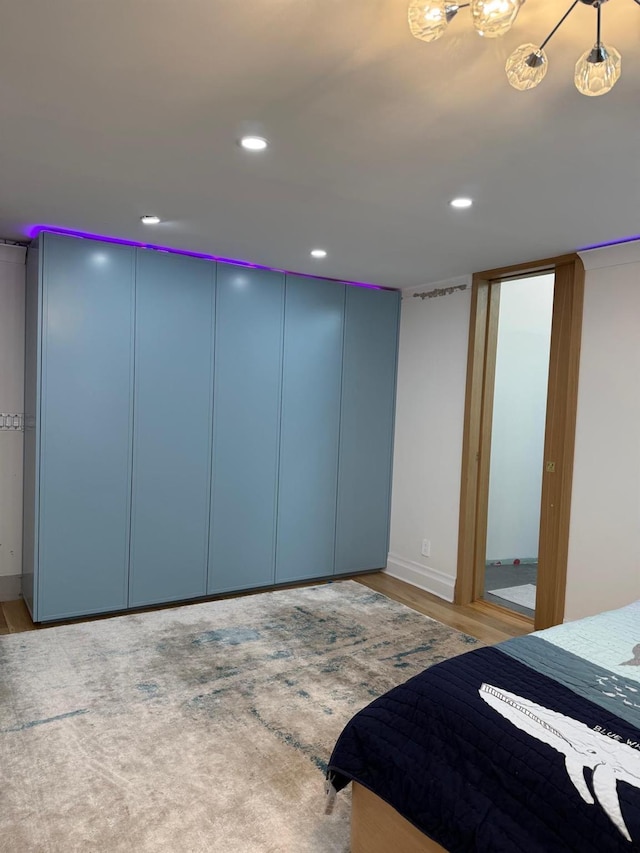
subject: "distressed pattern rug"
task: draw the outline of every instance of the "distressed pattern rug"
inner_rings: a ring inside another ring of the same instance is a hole
[[[341,794],[333,814],[324,815],[324,769],[335,740],[350,717],[377,696],[430,665],[470,649],[476,641],[351,581],[278,591],[0,637],[0,850],[7,853],[198,853],[346,853],[349,849],[349,800]]]

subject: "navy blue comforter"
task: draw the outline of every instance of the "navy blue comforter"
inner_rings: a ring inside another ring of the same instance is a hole
[[[474,651],[432,667],[374,701],[351,720],[338,740],[329,764],[329,778],[338,791],[353,779],[380,796],[413,824],[452,853],[475,851],[514,853],[599,853],[640,851],[640,602],[627,608]]]

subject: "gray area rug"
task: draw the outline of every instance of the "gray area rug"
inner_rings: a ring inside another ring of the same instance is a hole
[[[476,641],[384,597],[353,581],[278,591],[0,637],[0,850],[10,853],[133,853],[210,853],[345,853],[349,848],[349,799],[341,794],[333,814],[324,815],[324,769],[335,740],[350,717],[378,695],[434,663],[471,649]]]

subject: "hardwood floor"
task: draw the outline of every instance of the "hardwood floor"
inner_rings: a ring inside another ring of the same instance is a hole
[[[529,619],[483,602],[462,606],[451,603],[382,572],[354,577],[359,582],[421,613],[449,626],[472,636],[487,644],[492,644],[518,636],[524,635],[533,631],[533,624]]]
[[[32,621],[28,610],[23,600],[15,600],[0,603],[0,634],[13,633],[17,633],[36,629],[37,627]]]
[[[449,603],[431,594],[381,572],[353,576],[358,582],[442,623],[475,637],[486,644],[492,644],[531,632],[533,628],[531,621],[489,605],[469,605],[461,606]],[[0,634],[16,633],[38,629],[42,626],[34,625],[24,602],[20,600],[0,603]],[[101,616],[76,621],[90,621],[109,617]]]

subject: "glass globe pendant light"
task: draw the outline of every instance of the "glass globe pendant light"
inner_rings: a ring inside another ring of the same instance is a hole
[[[537,87],[545,77],[548,69],[548,59],[544,48],[579,3],[594,8],[597,14],[597,34],[595,46],[583,54],[576,63],[574,79],[577,88],[582,94],[593,97],[604,94],[612,89],[621,75],[621,55],[615,48],[604,44],[601,39],[601,7],[608,0],[572,0],[570,6],[549,34],[539,46],[529,43],[521,45],[508,57],[505,67],[508,83],[517,90],[523,91]],[[465,3],[453,3],[446,0],[410,0],[409,11],[409,25],[414,36],[425,41],[434,41],[442,36],[450,22],[460,9],[470,7],[473,25],[480,35],[490,39],[508,32],[525,0],[471,0]],[[634,0],[639,6],[640,0]]]
[[[536,87],[545,76],[548,69],[548,60],[544,48],[580,0],[573,0],[572,4],[563,16],[538,48],[532,44],[525,44],[516,49],[508,59],[505,66],[508,82],[515,88],[522,91]],[[591,2],[591,0],[583,0],[583,2]]]
[[[449,23],[455,16],[461,6],[455,3],[448,3],[444,0],[411,0],[408,11],[408,19],[411,32],[415,37],[423,41],[430,42],[437,40],[443,35]]]
[[[602,95],[610,91],[620,77],[621,71],[621,54],[614,48],[603,44],[600,37],[601,25],[601,6],[597,5],[597,41],[593,48],[587,51],[581,56],[576,64],[574,78],[576,87],[582,94],[593,97]]]
[[[516,89],[522,91],[534,88],[540,83],[545,76],[548,69],[548,62],[546,54],[543,49],[531,44],[525,44],[516,49],[508,58],[505,68],[510,85]]]
[[[488,38],[498,37],[508,32],[515,20],[524,0],[471,0],[471,13],[473,25],[479,35]]]
[[[589,96],[598,96],[609,92],[613,87],[621,75],[621,54],[614,48],[596,44],[593,49],[586,51],[577,62],[575,69],[575,85],[582,94]]]

